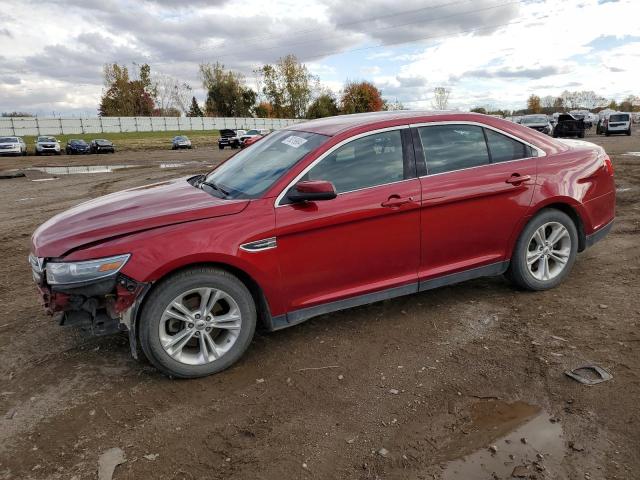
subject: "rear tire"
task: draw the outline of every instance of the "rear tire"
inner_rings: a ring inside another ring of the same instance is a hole
[[[571,218],[565,213],[555,209],[544,209],[531,219],[522,231],[514,249],[507,276],[515,285],[526,290],[539,291],[553,288],[560,284],[570,272],[576,259],[578,244],[578,235],[576,226]]]
[[[241,357],[248,347],[254,335],[257,317],[255,304],[249,291],[238,278],[223,270],[206,267],[184,270],[169,277],[160,283],[150,294],[141,313],[139,330],[140,342],[144,353],[151,363],[166,375],[179,378],[197,378],[217,373],[229,367]],[[208,305],[212,300],[213,304],[209,310],[204,307],[203,302]],[[184,307],[189,312],[189,316],[184,314]],[[212,325],[217,322],[219,329]]]
[[[630,136],[631,134],[631,129],[629,128],[626,133],[627,136]]]

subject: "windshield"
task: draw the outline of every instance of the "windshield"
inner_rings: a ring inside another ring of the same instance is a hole
[[[53,137],[41,136],[36,140],[39,142],[56,142],[56,139]]]
[[[4,137],[0,138],[0,143],[19,143],[17,138],[13,137]]]
[[[250,130],[246,132],[246,135],[259,135],[260,132],[257,130]]]
[[[87,145],[85,141],[81,139],[73,139],[72,141],[71,139],[69,143],[73,145],[78,145],[82,146]]]
[[[176,141],[186,141],[187,139],[187,137],[183,136],[177,136],[173,139]]]
[[[617,114],[615,115],[611,115],[610,117],[610,121],[613,122],[624,122],[629,121],[629,115],[627,114]]]
[[[264,192],[286,172],[307,154],[326,141],[328,137],[320,134],[282,130],[274,133],[256,143],[249,149],[243,150],[221,165],[207,176],[205,181],[210,184],[214,184],[228,194],[226,198],[255,198]]]
[[[111,142],[107,140],[102,139],[99,139],[95,140],[95,143],[99,145],[111,145]]]
[[[548,121],[546,116],[534,116],[530,117],[524,117],[520,123],[525,124],[546,123]]]

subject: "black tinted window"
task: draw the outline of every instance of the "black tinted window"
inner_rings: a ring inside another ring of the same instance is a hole
[[[440,125],[419,128],[419,133],[427,164],[428,174],[433,174],[446,172],[488,164],[489,158],[482,127],[467,125]]]
[[[485,129],[488,144],[492,162],[494,163],[530,157],[531,155],[529,147],[518,141],[499,133],[489,129]]]
[[[310,180],[326,180],[332,182],[339,193],[400,181],[404,179],[403,155],[401,135],[400,129],[370,135],[353,141],[346,144],[336,150],[323,159],[308,172],[306,178]]]

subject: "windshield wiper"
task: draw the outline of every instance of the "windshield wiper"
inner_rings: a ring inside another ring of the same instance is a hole
[[[207,186],[222,193],[225,197],[229,197],[229,192],[224,189],[218,185],[212,182],[207,182],[207,181],[203,179],[203,180],[199,182],[198,186],[200,187],[203,186]]]

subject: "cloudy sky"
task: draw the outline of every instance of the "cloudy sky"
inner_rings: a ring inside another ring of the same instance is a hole
[[[198,76],[198,63],[219,61],[246,74],[250,83],[253,69],[291,52],[308,65],[326,86],[338,92],[346,79],[374,81],[388,100],[397,100],[410,108],[430,108],[434,86],[447,86],[451,91],[450,106],[464,110],[476,106],[523,108],[529,94],[558,95],[564,90],[593,90],[602,95],[620,100],[630,94],[640,95],[640,0],[307,0],[2,0],[2,20],[0,24],[0,111],[20,110],[40,114],[95,115],[102,88],[102,65],[107,62],[151,64],[152,72],[171,75],[191,84],[198,99],[204,99]]]

